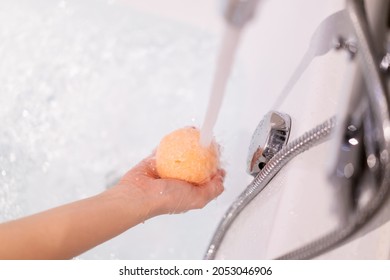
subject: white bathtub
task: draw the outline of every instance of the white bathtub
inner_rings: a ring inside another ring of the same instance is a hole
[[[152,151],[162,136],[178,127],[201,124],[205,112],[222,26],[217,3],[212,1],[167,0],[163,1],[117,0],[89,0],[53,1],[3,0],[0,4],[0,115],[2,122],[0,129],[0,222],[20,217],[98,193],[111,186],[118,177]],[[252,133],[293,71],[308,45],[310,36],[322,19],[343,7],[344,1],[327,1],[323,3],[307,0],[290,1],[268,0],[259,8],[258,15],[243,35],[235,66],[215,132],[216,137],[223,147],[223,161],[227,174],[224,193],[204,209],[183,214],[156,217],[81,255],[81,259],[201,259],[219,221],[230,204],[252,179],[245,173],[247,152]],[[337,221],[332,202],[333,194],[332,186],[325,179],[325,168],[331,150],[328,143],[309,152],[296,160],[278,175],[268,188],[242,214],[229,232],[217,258],[272,258],[334,227]],[[293,117],[292,139],[336,113],[346,64],[345,55],[334,52],[313,62],[281,109]],[[389,224],[378,233],[383,240],[377,247],[386,248],[370,250],[360,244],[329,257],[351,258],[387,258],[390,246],[385,234],[389,229]]]

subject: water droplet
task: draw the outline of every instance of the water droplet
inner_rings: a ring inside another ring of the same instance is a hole
[[[357,130],[357,128],[353,125],[349,125],[348,128],[348,130],[353,132]]]
[[[358,140],[355,138],[350,138],[348,141],[350,144],[355,146],[355,145],[359,144]]]
[[[374,154],[370,154],[367,158],[367,163],[370,168],[371,168],[375,167],[376,163],[377,159],[376,161],[376,156]]]
[[[354,173],[354,167],[352,163],[349,163],[345,165],[344,170],[344,176],[348,179],[352,177]]]
[[[386,164],[388,163],[389,159],[389,154],[387,150],[383,150],[380,154],[380,157],[381,163]]]
[[[1,175],[5,177],[7,174],[6,170],[2,170],[1,173]]]
[[[26,118],[29,116],[29,111],[25,109],[24,109],[22,113],[22,116]]]

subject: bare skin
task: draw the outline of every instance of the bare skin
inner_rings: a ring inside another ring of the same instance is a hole
[[[200,186],[195,186],[184,181],[159,178],[156,172],[154,157],[150,156],[126,173],[117,185],[106,191],[95,196],[68,204],[20,219],[0,224],[0,259],[68,259],[76,256],[122,233],[132,227],[148,219],[159,215],[171,213],[181,213],[189,210],[202,208],[209,202],[223,192],[223,181],[225,174],[224,170],[219,170],[210,181]]]

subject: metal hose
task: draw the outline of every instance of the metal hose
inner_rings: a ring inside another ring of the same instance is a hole
[[[204,259],[209,260],[214,259],[226,233],[236,218],[240,213],[264,188],[268,183],[280,170],[284,166],[293,158],[299,154],[320,143],[327,139],[328,137],[334,129],[336,124],[336,118],[333,117],[309,131],[297,139],[291,142],[281,149],[266,165],[244,191],[228,209],[218,227],[211,241],[205,256]]]
[[[388,192],[388,183],[385,179],[377,193],[377,194],[363,210],[358,212],[356,216],[349,222],[344,226],[306,245],[298,249],[284,255],[276,259],[282,260],[286,260],[309,259],[313,258],[334,248],[342,244],[346,239],[350,237],[366,224],[375,213],[379,210],[382,203],[386,199]]]

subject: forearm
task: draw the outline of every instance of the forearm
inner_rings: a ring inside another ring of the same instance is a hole
[[[196,186],[180,180],[160,179],[155,172],[155,160],[151,155],[126,173],[117,185],[101,194],[93,197],[62,206],[24,218],[6,223],[0,225],[0,259],[70,259],[123,232],[135,225],[157,215],[169,213],[181,213],[193,209],[201,208],[223,191],[224,170],[219,170],[209,182]]]
[[[125,231],[129,228],[143,221],[153,215],[148,209],[149,205],[139,194],[135,194],[130,198],[117,191],[107,191],[96,196],[52,209],[41,213],[0,225],[0,259],[66,259],[71,258]]]

